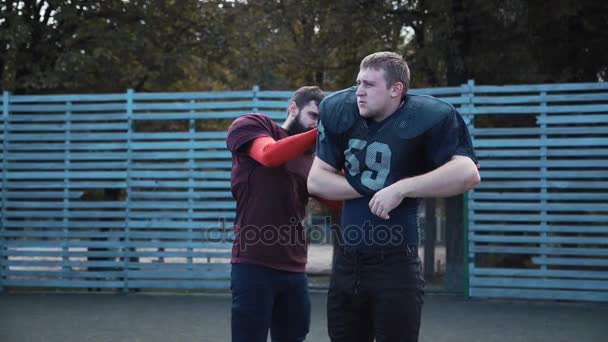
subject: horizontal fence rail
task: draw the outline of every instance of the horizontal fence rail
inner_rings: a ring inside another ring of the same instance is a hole
[[[158,93],[139,93],[52,95],[13,95],[3,92],[0,130],[2,173],[0,244],[0,287],[105,288],[129,290],[138,288],[224,290],[229,287],[229,263],[235,205],[230,192],[231,157],[225,143],[227,124],[246,112],[263,112],[279,122],[284,119],[291,91],[261,91],[257,86],[245,91]],[[604,83],[550,84],[506,86],[480,86],[471,81],[458,87],[413,89],[409,92],[436,97],[455,105],[469,126],[481,166],[482,183],[468,195],[468,241],[469,295],[479,297],[505,297],[608,301],[608,85]]]

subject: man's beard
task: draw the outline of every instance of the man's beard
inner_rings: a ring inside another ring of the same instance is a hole
[[[289,134],[289,135],[293,135],[303,133],[308,131],[312,129],[303,125],[300,121],[300,115],[301,113],[299,112],[294,119],[294,120],[288,128],[287,130]]]
[[[314,128],[304,126],[300,121],[300,112],[299,112],[294,119],[294,120],[288,128],[287,131],[289,135],[293,135],[303,133],[311,130]],[[315,144],[313,144],[309,150],[304,153],[308,155],[314,153],[315,149]]]

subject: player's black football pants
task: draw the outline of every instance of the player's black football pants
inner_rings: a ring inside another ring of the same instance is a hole
[[[361,341],[394,342],[414,342],[418,341],[423,295],[424,281],[421,274],[421,265],[416,248],[365,252],[337,247],[329,289],[327,307],[329,336],[333,342],[356,342]]]

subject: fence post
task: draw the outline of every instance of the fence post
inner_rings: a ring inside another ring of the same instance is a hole
[[[63,169],[64,173],[63,178],[63,207],[62,220],[63,226],[62,255],[62,269],[63,279],[69,279],[68,275],[71,270],[69,263],[69,249],[68,245],[69,237],[69,196],[70,174],[70,163],[71,157],[70,153],[71,137],[71,121],[72,101],[66,101],[66,108],[64,144],[64,165]]]
[[[541,249],[544,250],[548,247],[546,243],[548,234],[547,233],[548,226],[547,225],[547,190],[548,186],[547,177],[547,157],[548,151],[547,144],[548,146],[547,131],[547,123],[545,119],[547,116],[547,92],[542,90],[540,94],[541,104],[541,112],[539,113],[540,123],[540,161],[541,165],[540,170],[541,175],[540,202],[541,206],[540,211],[541,221],[540,223]],[[547,263],[542,263],[539,268],[543,271],[547,269]],[[543,259],[547,258],[547,254],[541,254],[541,258]]]
[[[437,215],[436,208],[438,202],[436,198],[427,198],[425,201],[425,213],[424,236],[424,257],[423,270],[424,278],[429,281],[433,280],[435,273],[435,251],[436,247]]]
[[[188,253],[187,261],[188,265],[188,271],[194,272],[193,258],[195,251],[193,247],[194,243],[193,239],[194,205],[194,175],[196,171],[194,154],[195,154],[194,144],[195,146],[196,122],[195,117],[196,113],[194,109],[191,109],[189,115],[190,115],[189,122],[189,135],[188,168],[188,227],[187,231],[189,236],[188,241],[189,245],[187,249]],[[191,100],[190,102],[193,108],[195,104],[195,100]]]
[[[465,207],[464,203],[465,195],[457,195],[446,198],[445,202],[446,214],[446,281],[446,288],[450,291],[461,292],[466,295],[468,292],[466,279],[468,276],[467,272],[468,260],[464,247],[467,242],[467,232],[465,228],[468,224],[465,222],[464,213]],[[461,87],[465,89],[464,96],[469,97],[467,104],[461,107],[461,110],[467,114],[462,115],[465,122],[469,120],[472,112],[470,105],[472,89],[474,81],[470,80],[467,84]]]
[[[2,195],[1,199],[2,203],[0,225],[0,292],[2,292],[3,288],[5,273],[5,259],[6,255],[5,250],[5,241],[4,234],[6,222],[6,209],[7,187],[7,177],[8,169],[7,171],[8,137],[9,113],[10,92],[4,90],[3,95],[2,127],[3,125],[2,154],[2,190],[1,188]]]
[[[131,259],[132,261],[131,254],[136,251],[130,247],[130,224],[131,218],[130,214],[131,210],[132,187],[132,143],[133,121],[133,115],[134,89],[128,89],[126,98],[127,102],[126,106],[127,122],[128,127],[127,134],[127,139],[126,188],[125,225],[125,236],[123,249],[125,264],[123,283],[123,292],[129,292],[129,270]]]
[[[470,298],[470,273],[474,266],[474,255],[470,252],[469,231],[470,218],[469,213],[469,205],[473,198],[468,192],[463,195],[463,207],[464,237],[463,245],[464,255],[463,259],[464,275],[464,292],[465,298]],[[471,139],[473,139],[475,126],[475,117],[473,113],[474,106],[475,82],[474,80],[468,80],[465,96],[468,98],[465,117],[469,129],[472,130],[471,135]],[[474,193],[474,189],[470,191]]]
[[[253,93],[253,99],[252,97],[253,107],[252,109],[254,113],[259,111],[258,102],[259,101],[258,96],[260,89],[258,85],[254,85],[252,89]]]

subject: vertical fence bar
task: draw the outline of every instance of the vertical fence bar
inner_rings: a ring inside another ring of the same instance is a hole
[[[469,195],[467,191],[463,195],[463,217],[464,225],[463,232],[464,230],[463,254],[464,258],[463,262],[464,278],[464,289],[463,293],[465,298],[470,298],[470,268],[473,268],[468,264],[474,259],[469,256],[469,240],[468,236],[469,232]]]
[[[436,239],[437,223],[436,216],[437,218],[437,204],[438,200],[435,198],[427,198],[425,201],[425,216],[424,239],[424,256],[423,270],[424,278],[429,281],[433,280],[436,271],[434,266],[435,264]]]
[[[3,91],[3,106],[2,117],[3,129],[2,150],[3,154],[2,163],[2,198],[1,196],[2,205],[0,223],[0,292],[3,292],[3,285],[5,277],[5,259],[7,257],[4,234],[6,222],[7,182],[7,175],[8,171],[7,167],[8,143],[9,109],[10,94],[8,91]]]
[[[259,100],[258,96],[260,91],[260,89],[258,85],[254,85],[252,89],[253,93],[252,97],[253,106],[252,111],[254,112],[258,112],[259,110],[259,105],[258,107]]]
[[[196,130],[196,122],[194,118],[195,112],[193,108],[190,112],[189,127],[189,147],[188,154],[189,158],[188,163],[188,219],[187,217],[189,238],[188,239],[189,245],[187,249],[188,254],[187,261],[189,271],[193,272],[193,256],[194,252],[193,247],[193,240],[192,236],[193,231],[194,197],[194,175],[195,171],[194,150],[195,139],[194,138]],[[194,108],[195,101],[191,99],[190,103]]]
[[[131,255],[136,253],[136,249],[131,247],[130,234],[130,230],[132,199],[132,141],[133,125],[134,89],[127,89],[127,104],[126,108],[127,120],[127,161],[126,165],[127,169],[126,176],[126,189],[125,224],[125,233],[124,244],[122,250],[123,252],[124,264],[123,292],[129,292],[129,272],[131,260],[132,260]]]
[[[446,228],[446,288],[448,291],[462,293],[466,292],[465,285],[465,281],[466,273],[464,267],[465,260],[467,259],[464,253],[465,234],[464,229],[465,223],[463,217],[464,198],[461,194],[445,198]],[[458,106],[465,114],[459,113],[463,116],[462,118],[465,122],[469,121],[468,108],[467,101],[463,101],[464,105]],[[469,92],[468,85],[461,85],[459,88],[461,94]]]
[[[68,280],[67,274],[70,272],[69,261],[69,249],[68,245],[69,237],[69,196],[70,174],[70,162],[71,156],[70,152],[71,138],[71,111],[72,102],[67,100],[66,105],[65,131],[64,152],[64,162],[63,195],[63,207],[62,220],[63,224],[62,255],[62,263],[64,264],[62,268],[63,274],[62,279]]]
[[[472,250],[471,242],[469,241],[470,221],[471,213],[469,210],[472,199],[467,192],[463,196],[463,200],[464,240],[463,239],[464,247],[464,258],[463,262],[464,276],[464,294],[466,298],[470,297],[470,272],[475,268],[475,260],[474,253],[470,252]],[[466,91],[465,95],[468,99],[465,112],[464,117],[470,130],[474,132],[475,124],[475,117],[473,113],[474,106],[475,80],[468,80],[466,87]],[[473,188],[470,193],[475,191]]]
[[[541,101],[540,124],[541,135],[540,136],[540,160],[541,164],[540,173],[541,178],[540,201],[541,206],[540,210],[541,223],[540,221],[541,234],[541,239],[546,241],[548,228],[547,223],[547,155],[547,147],[548,143],[547,134],[547,124],[545,119],[547,115],[547,99],[546,101],[547,92],[543,90],[540,94]],[[544,250],[549,246],[543,241],[540,245],[542,250]],[[540,267],[542,271],[547,269],[547,264],[543,263]],[[542,259],[546,258],[547,254],[541,254]]]

